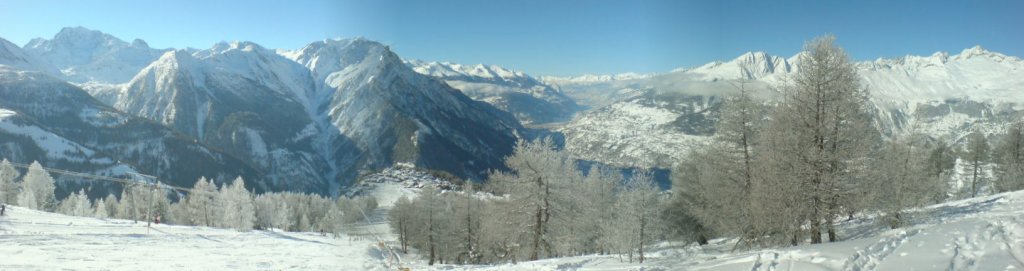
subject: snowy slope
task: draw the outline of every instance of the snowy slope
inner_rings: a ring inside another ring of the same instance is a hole
[[[460,90],[468,96],[476,100],[487,102],[516,116],[522,123],[542,123],[568,120],[580,108],[573,100],[557,89],[538,80],[522,72],[514,71],[495,65],[465,65],[447,62],[426,62],[415,60],[406,60],[407,64],[419,73],[432,76],[443,80],[449,85]]]
[[[0,252],[4,257],[0,264],[0,270],[48,270],[63,269],[86,270],[389,270],[384,252],[370,239],[356,239],[345,236],[337,238],[325,237],[312,233],[267,232],[263,231],[239,232],[235,230],[166,225],[155,225],[148,229],[145,222],[136,223],[126,220],[73,217],[8,206],[6,216],[0,217],[0,239],[4,240]]]
[[[704,247],[667,241],[650,247],[645,264],[630,263],[617,255],[592,255],[493,265],[427,265],[423,256],[413,251],[409,254],[398,254],[399,262],[377,244],[377,237],[390,247],[397,246],[396,236],[386,232],[386,215],[374,215],[369,225],[346,228],[347,233],[335,239],[310,233],[248,232],[200,227],[157,225],[148,230],[144,224],[125,220],[72,217],[8,206],[8,216],[0,217],[0,239],[5,240],[0,252],[4,256],[0,269],[39,269],[184,270],[267,270],[290,269],[313,270],[392,270],[402,267],[418,270],[804,270],[1017,270],[1024,268],[1024,192],[1013,192],[931,206],[910,211],[908,227],[891,230],[869,216],[838,224],[841,242],[780,248],[732,251],[734,239],[719,239]]]
[[[155,60],[165,51],[151,48],[143,41],[137,39],[129,43],[107,34],[82,27],[65,27],[50,40],[39,38],[34,39],[25,45],[24,49],[33,55],[60,69],[60,74],[64,79],[76,83],[94,82],[109,83],[122,83],[128,81],[140,70],[151,62]]]

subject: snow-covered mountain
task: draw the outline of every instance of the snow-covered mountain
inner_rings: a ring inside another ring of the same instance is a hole
[[[164,50],[150,48],[144,41],[137,39],[130,43],[104,33],[82,27],[65,27],[51,39],[35,38],[23,47],[28,53],[46,61],[58,69],[62,78],[74,83],[98,82],[105,83],[122,83],[129,80],[144,67],[161,56]]]
[[[463,177],[481,178],[490,169],[503,168],[503,158],[510,153],[522,127],[514,117],[486,103],[475,101],[435,78],[415,72],[385,45],[363,38],[314,42],[298,50],[279,52],[308,68],[315,82],[316,91],[310,99],[313,109],[329,128],[341,133],[342,137],[333,139],[329,153],[350,152],[345,141],[353,143],[359,152],[347,156],[362,169],[382,169],[396,162],[409,162],[425,168],[444,170]]]
[[[239,165],[221,170],[224,174],[245,175],[259,190],[290,190],[332,194],[364,172],[380,170],[398,162],[408,162],[424,168],[448,171],[461,177],[481,179],[489,170],[503,167],[503,158],[510,153],[523,128],[513,116],[486,103],[475,101],[436,78],[415,72],[385,45],[364,39],[330,40],[315,42],[295,51],[271,50],[250,42],[221,42],[206,50],[155,50],[139,40],[129,44],[107,34],[82,28],[65,28],[51,40],[36,39],[23,48],[0,42],[0,63],[14,75],[29,70],[41,70],[53,76],[35,73],[49,81],[74,83],[63,86],[85,94],[79,86],[88,90],[87,99],[77,99],[100,115],[135,120],[139,117],[182,140],[180,148],[201,150]],[[33,118],[44,131],[62,124],[46,122],[14,105],[2,107],[11,112],[5,119]],[[156,174],[158,165],[187,158],[168,153],[161,163],[143,159],[133,166],[141,173]],[[86,139],[57,133],[69,143],[100,151],[117,147],[98,144],[102,140],[90,137]],[[19,80],[2,82],[11,96],[28,90]],[[160,177],[179,178],[188,186],[203,172],[207,177],[216,175],[198,170],[186,179],[174,174]],[[27,144],[9,143],[2,156],[16,155]],[[227,162],[208,162],[203,166],[214,171]],[[70,104],[62,107],[77,108],[84,105]],[[109,154],[115,161],[124,157]],[[7,103],[16,101],[1,95]]]
[[[220,151],[195,143],[192,139],[164,126],[139,118],[127,115],[96,100],[83,90],[50,75],[34,71],[23,71],[0,65],[0,107],[4,113],[0,117],[0,155],[16,162],[26,163],[36,160],[50,167],[128,178],[128,173],[137,172],[154,175],[171,184],[188,186],[201,176],[216,178],[220,181],[226,181],[235,176],[243,176],[259,191],[267,188],[255,170],[242,161]],[[117,190],[102,189],[103,184],[92,186],[91,192],[98,197]],[[76,187],[69,187],[58,192],[75,191]]]
[[[40,71],[52,74],[59,74],[59,71],[54,67],[48,63],[26,52],[21,48],[14,44],[4,39],[0,38],[0,65],[3,65],[18,69],[27,70]]]
[[[442,79],[448,84],[476,100],[487,102],[516,116],[522,123],[543,123],[569,120],[580,107],[569,97],[555,88],[543,82],[522,72],[514,71],[495,65],[465,65],[446,62],[425,62],[417,60],[406,60],[407,64],[419,73]]]
[[[305,135],[316,129],[305,107],[306,92],[312,84],[307,71],[297,64],[253,43],[218,43],[213,48],[189,54],[185,51],[169,51],[143,69],[130,81],[121,87],[104,91],[94,91],[93,95],[122,111],[166,125],[204,143],[244,159],[263,172],[273,190],[326,191],[329,186],[329,177],[321,174],[328,165],[314,150],[312,139]]]
[[[628,72],[630,73],[625,73],[606,75],[587,74],[576,76],[541,76],[540,80],[546,83],[558,85],[565,84],[592,84],[616,81],[631,80],[649,78],[658,74],[648,74]]]
[[[713,131],[717,97],[734,92],[739,81],[765,99],[776,96],[787,75],[797,70],[799,55],[787,58],[755,52],[744,54],[731,61],[714,62],[693,68],[682,69],[641,79],[566,84],[559,86],[570,95],[596,104],[597,109],[588,111],[560,129],[566,136],[566,148],[578,157],[621,166],[670,166],[684,154],[686,148],[707,139],[709,134],[692,133],[696,131]],[[881,59],[856,63],[863,85],[870,91],[880,129],[884,134],[905,133],[914,130],[937,138],[958,141],[971,131],[978,130],[991,134],[1000,133],[1007,123],[1024,118],[1024,60],[975,47],[954,55],[942,52],[929,56],[908,56],[895,59]],[[688,107],[679,101],[701,101]],[[696,111],[692,108],[709,108],[709,111]]]

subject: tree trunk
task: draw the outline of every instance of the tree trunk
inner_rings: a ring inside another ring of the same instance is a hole
[[[536,212],[535,219],[533,242],[533,247],[530,256],[529,260],[538,260],[539,256],[540,242],[543,212],[542,208],[538,208]]]
[[[642,263],[645,261],[643,249],[644,247],[644,239],[645,221],[643,211],[645,210],[641,210],[640,232],[639,249],[639,262]]]
[[[977,196],[977,183],[979,171],[979,159],[975,158],[973,161],[973,168],[972,189],[972,198]]]
[[[834,226],[833,216],[829,215],[826,219],[826,224],[829,241],[830,242],[837,242],[838,240],[836,232]]]
[[[816,197],[812,198],[813,209],[810,224],[811,244],[818,244],[822,242],[821,233],[821,223],[819,206],[821,201]]]

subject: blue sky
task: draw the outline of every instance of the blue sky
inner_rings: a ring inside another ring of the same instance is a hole
[[[309,42],[328,38],[361,36],[388,44],[404,58],[500,65],[538,75],[570,75],[586,73],[657,72],[733,58],[747,51],[764,51],[774,55],[790,56],[799,51],[804,41],[825,33],[833,33],[856,60],[907,55],[929,55],[939,50],[954,53],[975,45],[1014,56],[1024,56],[1024,1],[675,1],[535,0],[513,1],[328,1],[225,1],[217,0],[153,1],[126,0],[104,1],[0,0],[0,36],[22,46],[34,37],[50,38],[64,26],[81,26],[106,32],[128,41],[139,38],[158,48],[207,48],[217,41],[250,40],[266,47],[296,49]]]

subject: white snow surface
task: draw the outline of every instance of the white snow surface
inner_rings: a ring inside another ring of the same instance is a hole
[[[648,249],[648,261],[642,264],[629,262],[617,255],[592,255],[493,265],[426,265],[422,256],[412,252],[397,261],[382,249],[375,238],[381,238],[389,246],[397,245],[396,237],[387,232],[386,207],[371,216],[372,221],[358,230],[364,234],[349,234],[334,238],[311,233],[288,233],[259,231],[239,232],[234,230],[184,226],[156,225],[148,230],[145,224],[125,220],[72,217],[8,206],[8,216],[0,217],[0,255],[4,255],[0,270],[49,270],[53,269],[90,270],[376,270],[392,270],[402,267],[421,270],[782,270],[1024,270],[1024,190],[940,204],[910,211],[908,227],[891,230],[877,223],[873,215],[860,214],[857,219],[838,224],[839,235],[844,241],[816,245],[732,251],[734,239],[717,239],[704,247],[676,242],[662,242]]]
[[[368,239],[322,237],[316,233],[294,233],[262,231],[240,232],[228,229],[166,225],[160,224],[147,228],[146,223],[127,220],[73,217],[8,206],[6,216],[0,217],[0,255],[4,255],[0,263],[1,270],[387,270],[385,258],[376,243]]]

